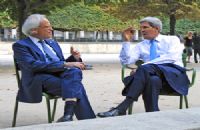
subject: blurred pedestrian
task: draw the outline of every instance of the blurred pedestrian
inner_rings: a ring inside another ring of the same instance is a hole
[[[194,55],[194,62],[197,63],[199,62],[197,56],[198,53],[199,57],[199,61],[200,59],[200,36],[198,35],[197,34],[195,31],[192,39],[193,43]]]
[[[193,34],[190,30],[187,34],[188,35],[184,38],[185,42],[184,41],[185,50],[187,54],[187,58],[188,58],[187,62],[190,63],[190,59],[192,55],[192,38]]]

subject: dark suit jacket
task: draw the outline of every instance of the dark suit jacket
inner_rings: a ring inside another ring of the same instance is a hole
[[[44,74],[46,73],[51,74],[63,72],[65,69],[63,65],[63,64],[65,60],[61,49],[57,42],[51,39],[45,40],[47,44],[48,44],[53,48],[57,55],[60,59],[60,61],[52,62],[45,62],[45,58],[41,50],[34,44],[30,38],[25,38],[25,39],[17,41],[17,42],[13,44],[14,57],[17,62],[22,73],[21,84],[18,92],[18,96],[17,97],[19,101],[33,103],[37,103],[41,101],[42,99],[42,82],[48,79],[47,75],[43,80],[39,74]]]
[[[180,94],[185,95],[189,94],[188,93],[189,84],[190,82],[186,74],[186,72],[185,68],[179,66],[174,64],[169,63],[165,63],[165,64],[156,65],[162,72],[163,75],[165,79],[171,88],[172,88],[177,92]],[[122,95],[126,96],[126,95],[129,90],[129,88],[132,83],[134,79],[134,75],[132,75],[127,77],[126,77],[123,82],[124,82],[125,86],[125,87],[122,92]]]

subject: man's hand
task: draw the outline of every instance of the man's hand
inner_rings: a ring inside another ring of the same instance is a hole
[[[81,57],[80,52],[76,50],[71,46],[70,48],[70,52],[74,57],[78,62]]]
[[[124,40],[130,42],[132,40],[134,33],[134,29],[132,27],[128,27],[130,28],[125,29],[122,34]]]
[[[68,62],[64,63],[64,66],[67,67],[76,67],[82,70],[86,69],[85,68],[85,66],[83,62]]]

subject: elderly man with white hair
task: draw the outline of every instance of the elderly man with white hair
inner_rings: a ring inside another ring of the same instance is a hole
[[[106,112],[103,112],[96,114],[100,117],[106,117],[124,115],[127,109],[133,102],[137,101],[139,96],[141,95],[143,96],[144,104],[146,112],[159,111],[158,103],[158,99],[160,91],[163,90],[171,91],[175,91],[183,95],[187,95],[188,92],[189,80],[186,74],[186,70],[183,68],[182,57],[183,47],[180,43],[179,37],[173,36],[169,36],[161,35],[160,33],[162,29],[162,23],[159,18],[153,17],[145,17],[140,22],[140,29],[143,36],[144,40],[136,45],[135,47],[131,49],[130,45],[134,32],[133,28],[129,28],[123,31],[123,37],[124,41],[122,44],[122,48],[120,54],[120,58],[121,64],[126,65],[132,64],[139,60],[143,60],[145,63],[138,67],[136,71],[129,76],[124,79],[125,88],[122,92],[123,96],[126,96],[125,100],[123,101],[117,106]]]
[[[80,53],[71,49],[72,56],[66,60],[65,60],[61,49],[57,42],[52,39],[52,32],[53,30],[51,25],[47,18],[43,15],[39,14],[31,14],[25,21],[22,27],[22,30],[25,35],[27,35],[27,38],[17,41],[13,45],[14,57],[22,73],[22,80],[19,91],[17,96],[18,100],[22,102],[35,103],[41,102],[42,98],[42,92],[44,91],[49,94],[61,96],[65,102],[64,115],[57,122],[72,121],[73,119],[73,115],[75,114],[78,120],[95,118],[96,117],[88,100],[86,92],[82,83],[82,71],[85,67],[84,63],[80,61]]]

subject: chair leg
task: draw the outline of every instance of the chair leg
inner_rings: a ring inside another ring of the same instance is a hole
[[[128,109],[128,114],[131,115],[132,113],[133,104],[131,104]]]
[[[53,107],[52,118],[51,118],[53,122],[54,120],[56,110],[57,100],[58,99],[54,99],[54,103]]]
[[[14,110],[13,120],[12,123],[12,127],[15,127],[16,125],[16,121],[18,109],[18,100],[16,99]]]
[[[186,108],[189,108],[187,96],[184,96],[185,104]]]
[[[49,98],[45,96],[46,100],[47,107],[48,119],[48,123],[52,123],[51,114],[50,101],[50,99]]]
[[[181,94],[180,99],[179,109],[182,109],[183,103],[183,96]]]

